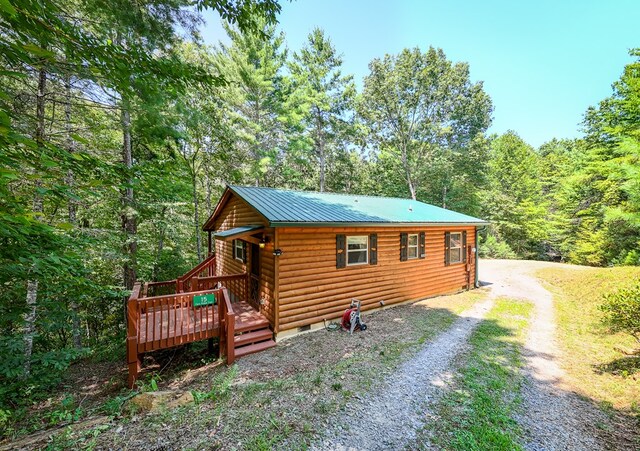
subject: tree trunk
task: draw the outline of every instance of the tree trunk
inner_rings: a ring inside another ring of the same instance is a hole
[[[323,132],[323,126],[321,113],[318,107],[316,107],[316,135],[315,139],[316,151],[318,155],[319,162],[320,168],[320,192],[325,192],[326,166],[325,143]]]
[[[71,118],[72,120],[71,103],[71,80],[68,73],[65,78],[65,94],[66,96],[65,107],[66,146],[69,153],[75,152],[75,141],[71,135],[72,131]],[[81,328],[78,304],[72,295],[69,305],[72,313],[72,332],[73,342],[76,349],[82,349],[82,344],[80,328]],[[77,203],[71,196],[68,201],[68,222],[75,227],[77,223]],[[74,185],[74,172],[69,168],[65,181],[71,191]]]
[[[202,242],[200,230],[199,219],[199,208],[197,192],[197,183],[196,176],[195,161],[193,161],[192,170],[192,189],[194,208],[194,226],[196,237],[196,241],[198,261],[201,262],[202,260]]]
[[[205,158],[205,178],[206,198],[207,214],[212,214],[211,195],[211,180],[210,171],[211,167],[210,166],[210,158],[208,152],[205,152],[204,156]]]
[[[26,297],[27,311],[24,316],[25,323],[24,334],[24,378],[30,376],[32,351],[33,347],[33,341],[36,327],[35,326],[37,314],[37,304],[38,284],[38,280],[29,280],[27,284],[27,293]]]
[[[131,136],[131,122],[128,102],[123,98],[121,116],[121,123],[123,135],[123,145],[122,149],[123,157],[123,163],[127,172],[125,179],[126,186],[123,191],[122,201],[123,205],[122,222],[122,226],[125,236],[125,243],[124,247],[125,255],[125,261],[123,267],[123,276],[125,288],[131,290],[135,283],[136,279],[137,237],[137,227],[134,209],[134,194],[132,184],[131,170],[133,166]]]
[[[324,192],[325,190],[325,181],[326,161],[324,149],[324,145],[322,144],[321,144],[319,149],[320,175],[320,192]]]
[[[163,249],[165,233],[166,228],[165,219],[167,207],[164,206],[161,211],[161,222],[160,226],[158,243],[155,262],[154,263],[152,271],[152,280],[157,282],[158,278],[158,263],[161,257]]]
[[[416,201],[416,189],[413,182],[411,177],[411,173],[408,161],[406,146],[402,145],[401,158],[404,171],[405,169],[405,174],[408,186],[412,199]]]
[[[30,375],[33,345],[33,341],[36,329],[37,309],[38,280],[34,279],[27,280],[27,287],[26,300],[27,310],[24,316],[25,325],[24,328],[24,377],[26,378]],[[35,140],[39,148],[42,148],[44,144],[45,126],[45,94],[47,75],[45,68],[40,68],[38,74],[38,83],[36,101],[36,119]],[[39,179],[36,183],[36,189],[33,201],[33,211],[40,220],[43,211],[43,201],[42,197],[38,192],[38,188],[42,185]]]

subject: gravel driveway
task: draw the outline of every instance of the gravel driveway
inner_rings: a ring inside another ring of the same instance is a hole
[[[495,298],[502,296],[530,300],[535,306],[524,351],[526,384],[523,388],[523,412],[518,419],[526,434],[525,450],[595,450],[608,448],[598,438],[596,424],[608,424],[606,414],[566,389],[563,383],[564,373],[558,363],[559,352],[555,339],[555,322],[552,296],[533,275],[536,270],[555,265],[546,262],[495,260],[480,261],[480,280],[485,282],[490,295],[487,299],[463,313],[451,328],[430,342],[416,355],[402,365],[383,385],[363,396],[359,402],[351,402],[344,411],[328,422],[329,426],[324,435],[324,439],[311,447],[316,450],[336,450],[359,449],[367,450],[400,449],[413,442],[416,432],[423,424],[425,416],[424,406],[439,396],[451,376],[450,372],[453,361],[464,349],[470,334],[492,306]]]
[[[525,346],[524,355],[526,360],[525,371],[527,382],[523,388],[523,407],[521,416],[517,419],[527,434],[524,448],[530,450],[590,450],[607,449],[606,443],[599,439],[597,425],[604,425],[610,422],[607,416],[599,409],[570,391],[564,382],[565,374],[558,362],[560,354],[555,338],[556,326],[552,295],[547,291],[533,275],[536,270],[547,267],[552,267],[557,264],[545,262],[497,260],[481,261],[480,270],[480,280],[492,282],[491,289],[495,295],[529,300],[535,305]],[[562,268],[572,268],[578,272],[584,267],[563,265]]]
[[[449,376],[448,370],[454,357],[463,350],[469,336],[474,328],[490,309],[493,303],[493,296],[462,313],[452,327],[429,343],[411,359],[403,364],[382,386],[364,396],[357,402],[351,401],[340,415],[329,420],[329,429],[325,431],[324,440],[311,447],[316,450],[335,450],[358,449],[366,450],[401,449],[415,438],[415,431],[421,427],[424,416],[424,404],[436,395]]]

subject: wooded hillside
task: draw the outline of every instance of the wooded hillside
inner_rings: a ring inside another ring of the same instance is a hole
[[[285,33],[276,28],[279,5],[273,0],[217,0],[140,2],[87,0],[0,0],[0,285],[0,421],[58,379],[60,372],[79,356],[118,357],[124,354],[124,299],[135,280],[164,280],[183,274],[206,255],[201,229],[226,183],[414,198],[492,221],[492,225],[481,233],[483,256],[557,259],[594,266],[640,264],[640,49],[630,52],[636,60],[625,68],[610,97],[585,112],[583,140],[552,140],[536,150],[512,131],[498,137],[487,134],[494,107],[481,82],[474,81],[467,63],[450,61],[442,48],[415,48],[373,59],[360,90],[352,76],[343,72],[341,53],[321,29],[310,30],[305,46],[289,50]],[[223,18],[231,43],[205,47],[198,33],[203,8],[215,8]]]

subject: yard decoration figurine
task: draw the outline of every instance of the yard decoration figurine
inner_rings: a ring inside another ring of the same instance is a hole
[[[364,331],[367,329],[367,325],[362,321],[361,314],[361,301],[357,299],[352,299],[350,306],[344,313],[342,317],[342,326],[345,330],[349,330],[351,335],[355,329],[358,329]]]

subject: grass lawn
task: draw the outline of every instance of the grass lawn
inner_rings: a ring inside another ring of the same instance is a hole
[[[157,354],[153,363],[160,371],[144,384],[147,388],[188,390],[193,392],[198,402],[194,405],[152,414],[139,414],[123,407],[119,401],[128,397],[130,392],[126,390],[112,394],[93,410],[87,409],[84,417],[107,413],[113,419],[106,428],[100,424],[91,431],[71,433],[67,430],[49,443],[50,447],[60,449],[93,446],[112,448],[162,447],[195,449],[210,448],[259,450],[277,448],[296,449],[305,448],[324,428],[329,418],[352,398],[357,397],[381,382],[402,362],[419,350],[423,344],[450,326],[461,312],[487,296],[484,290],[476,290],[449,296],[444,296],[413,304],[394,307],[372,313],[362,313],[368,327],[367,332],[357,332],[352,336],[341,330],[322,330],[285,340],[272,349],[240,359],[231,367],[207,360],[204,343],[176,353],[172,351]]]
[[[429,418],[425,427],[419,434],[416,446],[422,448],[429,442],[443,449],[468,450],[507,450],[520,449],[518,442],[521,431],[514,417],[521,403],[519,392],[524,379],[519,370],[523,364],[521,349],[526,333],[528,321],[533,306],[529,302],[500,298],[486,317],[473,332],[469,341],[469,348],[457,361],[454,376],[450,386],[431,408],[433,415]]]
[[[569,377],[572,389],[578,393],[596,401],[604,408],[613,408],[637,415],[640,411],[640,358],[627,358],[614,347],[631,349],[638,345],[632,337],[622,334],[610,334],[601,323],[602,314],[597,308],[603,301],[603,294],[612,291],[629,283],[640,276],[640,267],[617,267],[615,268],[587,268],[583,269],[563,268],[542,269],[537,272],[537,276],[543,280],[546,286],[554,295],[558,326],[559,344],[563,352],[562,365]]]

